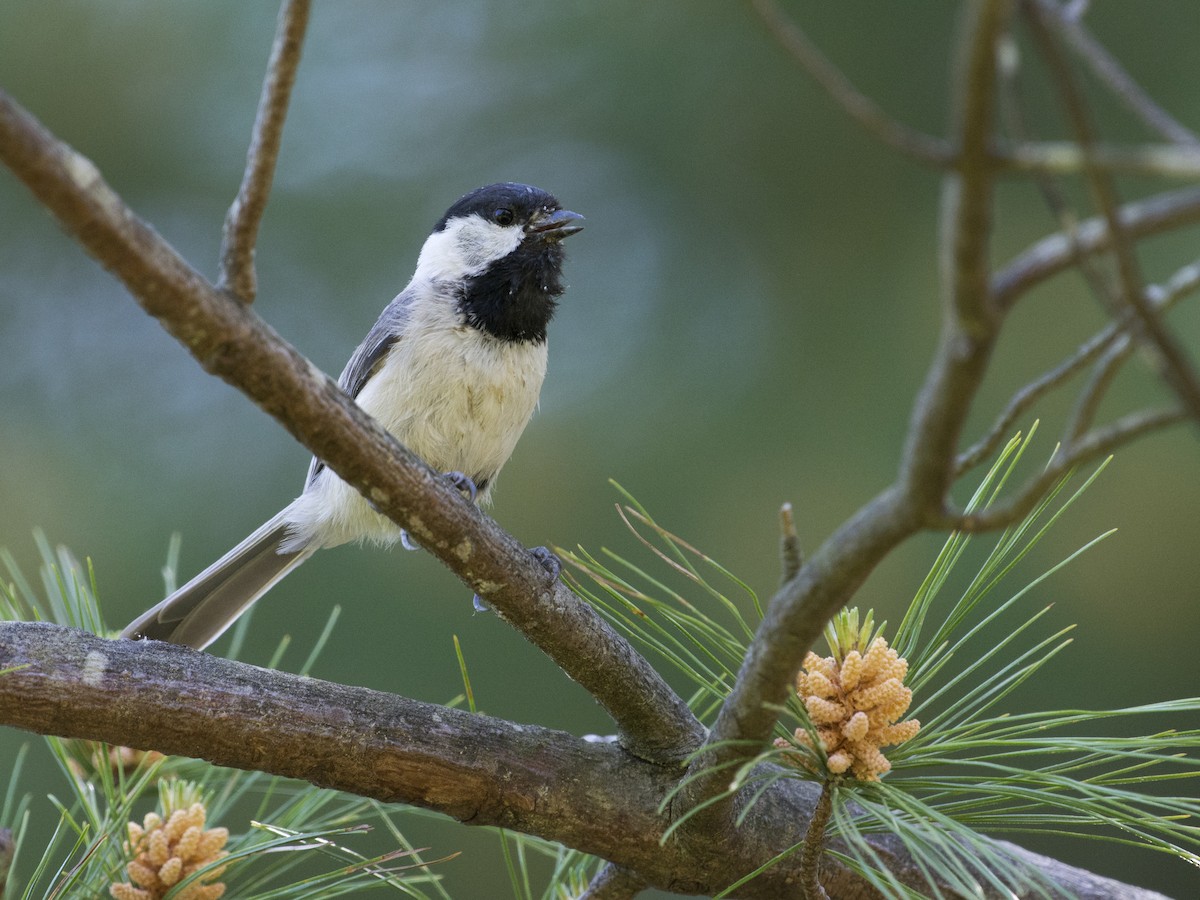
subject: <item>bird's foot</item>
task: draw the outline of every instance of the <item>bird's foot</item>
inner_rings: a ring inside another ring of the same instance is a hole
[[[562,563],[554,553],[544,546],[532,548],[530,552],[546,570],[550,575],[552,579],[557,579],[562,569]]]
[[[478,489],[473,479],[461,472],[455,471],[444,473],[443,477],[453,486],[466,496],[471,502],[475,502],[478,493]]]
[[[473,479],[463,473],[456,471],[452,471],[443,474],[443,478],[459,491],[473,503],[477,499],[478,489]],[[414,551],[421,549],[409,536],[406,531],[402,529],[400,535],[400,541],[405,550]]]

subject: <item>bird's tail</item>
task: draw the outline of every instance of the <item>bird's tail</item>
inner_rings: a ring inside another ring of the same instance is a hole
[[[282,512],[262,526],[209,567],[126,627],[122,633],[124,638],[161,640],[202,649],[214,641],[247,609],[270,588],[314,552],[317,546],[311,545],[287,552],[280,552],[280,546],[288,537],[288,523]]]

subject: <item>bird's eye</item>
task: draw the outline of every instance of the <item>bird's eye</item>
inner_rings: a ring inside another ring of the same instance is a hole
[[[508,208],[501,207],[494,210],[492,214],[494,221],[501,226],[504,227],[511,225],[515,220],[515,216],[512,210]]]

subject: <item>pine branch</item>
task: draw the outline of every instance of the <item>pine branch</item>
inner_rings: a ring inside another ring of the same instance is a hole
[[[0,725],[206,759],[216,764],[267,772],[388,802],[409,803],[450,816],[470,825],[501,826],[556,840],[630,868],[653,887],[710,895],[800,841],[820,795],[819,785],[780,778],[760,800],[741,827],[717,835],[683,829],[663,845],[659,841],[670,821],[658,807],[683,773],[679,767],[647,763],[609,743],[586,742],[567,733],[424,703],[360,687],[351,687],[234,662],[172,644],[103,639],[84,632],[43,623],[0,623],[0,671],[12,669],[0,677]],[[1066,894],[1088,900],[1117,897],[1150,900],[1159,897],[1003,844],[1050,875]],[[738,891],[739,898],[797,897],[800,854],[792,854]],[[876,897],[861,880],[827,856],[821,867],[822,883],[829,895],[845,899]],[[872,838],[872,847],[907,884],[921,885],[922,873],[895,838]]]

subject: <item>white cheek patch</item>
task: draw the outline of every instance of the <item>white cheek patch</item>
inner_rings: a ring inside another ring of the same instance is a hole
[[[523,238],[523,229],[518,226],[502,227],[477,215],[451,221],[442,231],[431,234],[425,243],[419,257],[414,280],[426,279],[439,281],[456,280],[481,272],[491,263],[506,256],[519,246]]]

